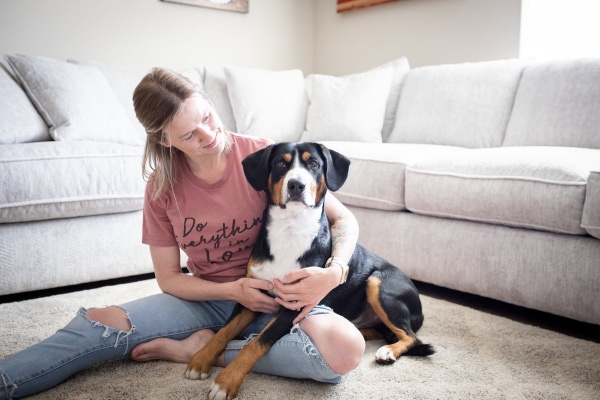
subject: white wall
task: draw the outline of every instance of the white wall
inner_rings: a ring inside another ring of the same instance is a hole
[[[525,58],[531,58],[539,60],[579,57],[600,57],[600,46],[597,42],[600,38],[600,26],[598,19],[600,12],[600,3],[596,0],[522,0],[522,8],[520,50],[520,57]]]
[[[124,67],[143,68],[159,65],[177,68],[200,65],[213,66],[231,65],[275,69],[301,68],[306,74],[316,72],[337,75],[361,71],[401,56],[407,56],[412,66],[518,57],[521,0],[407,0],[344,13],[336,14],[336,0],[249,0],[250,13],[246,14],[168,3],[157,0],[0,0],[0,54],[15,52],[63,59],[70,58],[93,60]]]
[[[157,65],[179,68],[199,65],[220,66],[225,64],[275,69],[298,68],[310,71],[313,64],[313,2],[301,0],[249,0],[250,12],[246,14],[164,2],[157,0],[0,0],[0,54],[15,52],[63,59],[70,58],[94,60],[120,66],[145,69]]]
[[[315,72],[336,75],[361,71],[384,63],[400,56],[407,56],[411,67],[436,64],[481,61],[518,57],[521,0],[409,0],[384,4],[375,7],[336,14],[335,5],[337,0],[316,0],[315,5]]]

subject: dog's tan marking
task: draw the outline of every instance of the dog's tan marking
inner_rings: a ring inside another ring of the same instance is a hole
[[[273,182],[271,174],[268,179],[269,191],[271,195],[273,203],[276,205],[281,205],[282,203],[282,188],[284,180],[283,178],[276,182]]]
[[[255,318],[254,312],[244,307],[241,312],[232,319],[216,333],[204,347],[194,354],[186,370],[186,377],[192,379],[196,379],[200,377],[204,379],[209,376],[210,369],[215,362],[219,354],[223,352],[227,344],[241,333]]]
[[[218,386],[220,391],[227,393],[227,398],[235,398],[245,377],[252,369],[256,362],[270,350],[271,346],[265,345],[260,343],[260,339],[265,331],[277,320],[273,318],[257,337],[244,347],[231,363],[221,371],[214,381],[214,385]]]
[[[387,327],[395,334],[398,339],[398,342],[384,346],[386,348],[390,351],[394,358],[395,359],[383,360],[377,359],[377,362],[382,363],[392,363],[400,356],[419,343],[419,342],[413,332],[406,332],[392,324],[388,316],[382,307],[379,301],[379,287],[381,283],[380,279],[372,276],[367,279],[367,300],[376,314]]]
[[[254,278],[253,269],[253,267],[257,266],[261,264],[261,261],[258,260],[251,256],[248,262],[247,267],[247,273],[246,277],[249,278]]]
[[[301,157],[305,162],[309,160],[312,156],[312,154],[310,152],[306,151],[301,155]]]
[[[382,335],[376,330],[373,328],[364,328],[366,329],[361,329],[360,331],[365,341],[378,340],[382,339]]]
[[[326,186],[326,180],[325,175],[322,175],[322,177],[321,181],[315,188],[315,201],[318,202],[325,196],[327,187]]]
[[[282,156],[285,162],[290,163],[292,161],[293,157],[291,153],[287,153]]]

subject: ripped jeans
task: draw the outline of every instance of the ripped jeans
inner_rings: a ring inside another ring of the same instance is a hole
[[[194,302],[183,300],[167,294],[156,294],[118,306],[126,311],[132,329],[127,333],[90,320],[85,309],[81,308],[74,319],[47,339],[14,354],[0,361],[0,400],[25,397],[53,387],[75,373],[100,362],[128,357],[135,346],[157,338],[184,339],[198,330],[207,328],[216,331],[223,326],[236,304],[230,301],[212,301]],[[281,338],[255,366],[253,371],[288,377],[309,379],[330,383],[339,383],[342,377],[329,368],[310,338],[297,324],[292,329],[290,333]],[[264,328],[272,315],[261,315],[241,334],[241,339],[230,342],[225,351],[226,363],[230,363],[245,344]],[[318,306],[308,314],[331,313],[330,308]]]

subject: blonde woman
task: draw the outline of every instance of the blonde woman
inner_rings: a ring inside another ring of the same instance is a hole
[[[246,278],[246,264],[261,225],[266,202],[265,194],[257,192],[247,183],[241,165],[244,157],[270,144],[268,140],[226,132],[212,104],[199,87],[186,78],[170,70],[155,68],[141,80],[133,95],[136,114],[147,133],[143,169],[148,180],[145,197],[142,241],[149,246],[157,281],[163,293],[117,306],[81,310],[66,327],[47,339],[0,361],[0,399],[24,397],[52,387],[77,372],[98,362],[128,356],[139,362],[157,359],[186,363],[228,319],[236,301],[263,314],[243,332],[242,337],[230,343],[217,362],[217,366],[226,366],[253,336],[262,330],[278,307],[293,309],[304,307],[291,333],[284,336],[253,368],[257,372],[336,383],[348,372],[357,367],[364,350],[364,341],[360,333],[348,320],[317,304],[340,282],[341,268],[308,268],[291,273],[281,283]],[[334,240],[332,255],[348,261],[354,249],[358,234],[358,225],[352,214],[329,193],[325,205]],[[180,267],[180,249],[188,256],[187,267],[191,274],[184,274]],[[262,291],[275,288],[280,297],[274,299]]]

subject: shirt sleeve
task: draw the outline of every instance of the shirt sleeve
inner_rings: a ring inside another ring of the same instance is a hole
[[[143,212],[143,220],[142,243],[162,247],[178,246],[171,221],[167,213],[167,196],[164,194],[153,200],[151,199],[153,190],[153,181],[151,178],[146,185]]]

